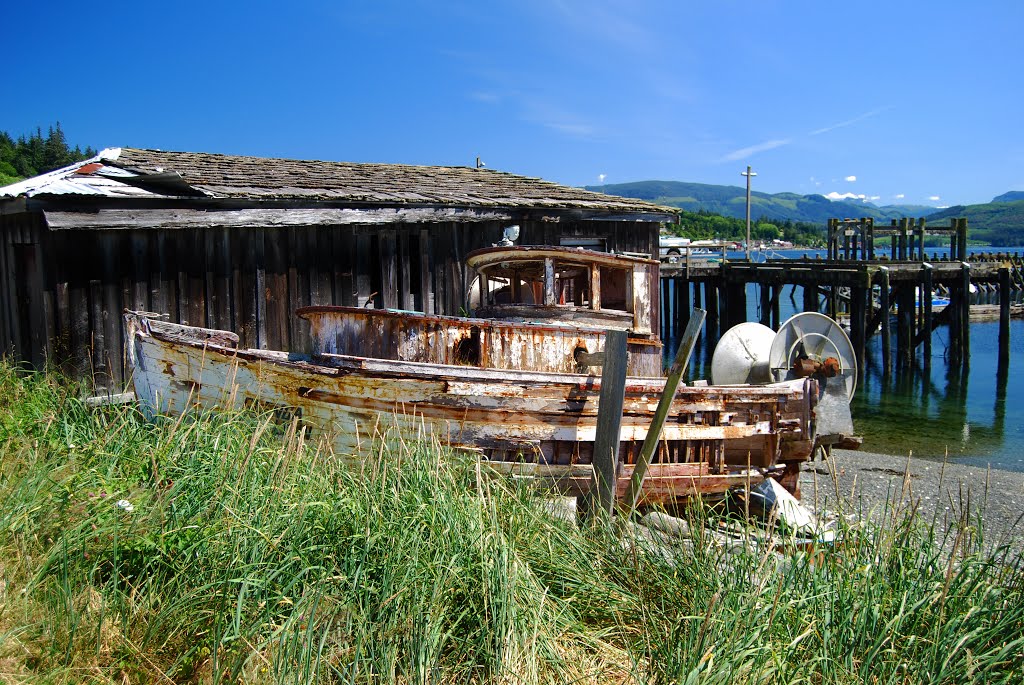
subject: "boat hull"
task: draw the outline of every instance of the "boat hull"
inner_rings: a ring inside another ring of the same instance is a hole
[[[312,438],[326,440],[339,458],[365,459],[376,438],[389,435],[411,440],[430,436],[454,447],[476,453],[495,470],[533,478],[540,484],[566,494],[580,494],[589,488],[601,382],[597,375],[492,369],[329,354],[311,356],[272,351],[235,349],[237,338],[230,333],[164,323],[130,313],[126,317],[128,354],[138,399],[146,413],[178,414],[194,408],[250,408],[273,412],[282,420],[297,422]],[[770,385],[680,387],[641,495],[641,502],[666,502],[695,495],[721,494],[736,484],[761,481],[766,475],[788,473],[811,454],[817,383],[811,378]],[[628,377],[620,435],[619,490],[625,488],[664,387],[664,378]]]

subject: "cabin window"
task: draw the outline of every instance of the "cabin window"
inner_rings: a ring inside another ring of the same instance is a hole
[[[476,307],[482,305],[532,305],[543,302],[544,294],[544,262],[518,262],[495,266],[482,270],[471,291],[471,306]]]
[[[572,305],[583,307],[590,305],[591,295],[590,272],[588,267],[578,265],[562,263],[555,263],[555,289],[556,303],[560,305]]]
[[[606,252],[607,250],[605,238],[571,238],[561,237],[559,240],[559,245],[565,247],[581,248],[594,251]]]
[[[632,311],[630,287],[632,283],[632,274],[631,270],[606,267],[599,267],[601,290],[601,308],[610,310],[627,311]]]

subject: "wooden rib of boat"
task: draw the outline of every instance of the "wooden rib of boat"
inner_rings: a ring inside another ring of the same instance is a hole
[[[410,312],[331,306],[306,307],[297,313],[310,323],[313,348],[302,353],[238,348],[238,337],[231,332],[167,323],[145,313],[126,312],[127,352],[139,401],[146,412],[176,414],[194,407],[250,407],[278,412],[331,444],[336,455],[362,457],[382,427],[411,438],[430,433],[454,447],[472,451],[499,471],[534,477],[541,484],[567,494],[580,494],[590,488],[601,382],[600,369],[589,365],[603,349],[606,328],[629,329],[629,359],[620,436],[618,491],[624,491],[665,385],[661,370],[661,343],[651,331],[653,308],[650,295],[657,285],[657,261],[562,248],[499,247],[473,252],[466,261],[480,275],[473,296],[477,317],[449,317]],[[809,458],[816,442],[814,408],[819,394],[819,381],[810,377],[763,385],[689,385],[678,388],[640,496],[640,503],[667,502],[695,495],[721,494],[733,486],[775,477],[794,490],[800,463]]]

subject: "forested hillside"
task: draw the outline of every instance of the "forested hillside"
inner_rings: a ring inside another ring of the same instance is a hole
[[[8,185],[17,181],[68,165],[74,162],[97,154],[96,150],[88,146],[83,150],[77,145],[73,148],[69,147],[59,122],[50,127],[45,137],[40,127],[28,137],[22,136],[15,140],[13,136],[5,131],[0,131],[0,186]]]
[[[739,241],[745,240],[746,230],[745,219],[738,219],[704,211],[696,212],[682,211],[678,223],[668,227],[671,233],[697,239],[707,239],[714,238]],[[821,247],[825,245],[826,239],[824,228],[815,224],[787,221],[772,221],[762,218],[751,224],[751,241],[768,242],[779,239],[806,247]]]
[[[754,191],[751,194],[751,215],[755,218],[761,217],[769,221],[786,221],[826,225],[829,218],[858,218],[867,217],[887,221],[895,218],[924,216],[936,210],[932,207],[913,205],[893,205],[880,207],[870,203],[857,201],[833,201],[819,194],[804,195],[788,192],[772,194]],[[642,181],[642,182],[588,186],[587,189],[608,194],[651,201],[662,205],[676,207],[692,212],[709,212],[735,218],[744,218],[746,210],[746,190],[742,187],[668,181]]]
[[[963,206],[954,206],[929,216],[927,221],[945,223],[949,217],[966,217],[968,221],[969,239],[997,246],[1017,247],[1024,246],[1024,193],[1016,193],[1010,192],[996,198],[991,203]],[[1014,201],[999,201],[1000,198],[1019,196],[1022,198]]]

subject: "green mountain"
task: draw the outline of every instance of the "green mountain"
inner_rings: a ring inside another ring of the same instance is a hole
[[[933,207],[913,205],[893,205],[881,207],[867,202],[851,200],[831,200],[819,194],[805,195],[787,192],[772,194],[754,191],[751,195],[751,214],[753,219],[762,218],[772,221],[786,221],[825,224],[829,218],[855,218],[868,217],[883,221],[910,216],[922,216],[935,211]],[[643,181],[641,182],[588,186],[587,189],[608,194],[651,201],[662,205],[676,207],[692,212],[707,211],[735,218],[744,218],[746,209],[746,190],[742,187],[668,181]]]
[[[991,203],[951,207],[927,216],[929,222],[937,222],[953,217],[966,217],[968,221],[969,236],[971,240],[983,242],[996,246],[1024,246],[1024,193],[1014,191],[997,197]],[[1012,201],[1001,201],[1001,198],[1016,197],[1020,198]]]
[[[971,240],[1002,246],[1024,245],[1024,191],[1010,191],[993,199],[991,203],[966,206],[957,206],[938,211],[933,207],[918,205],[896,205],[878,206],[868,202],[849,200],[832,201],[821,195],[804,195],[786,192],[773,194],[753,191],[751,195],[751,215],[753,220],[762,219],[775,222],[786,221],[824,225],[831,218],[874,218],[877,222],[908,217],[925,217],[929,222],[945,224],[947,219],[954,217],[967,217]],[[629,183],[588,186],[587,189],[612,195],[641,199],[694,212],[709,212],[733,218],[745,218],[746,192],[744,187],[653,180]]]

